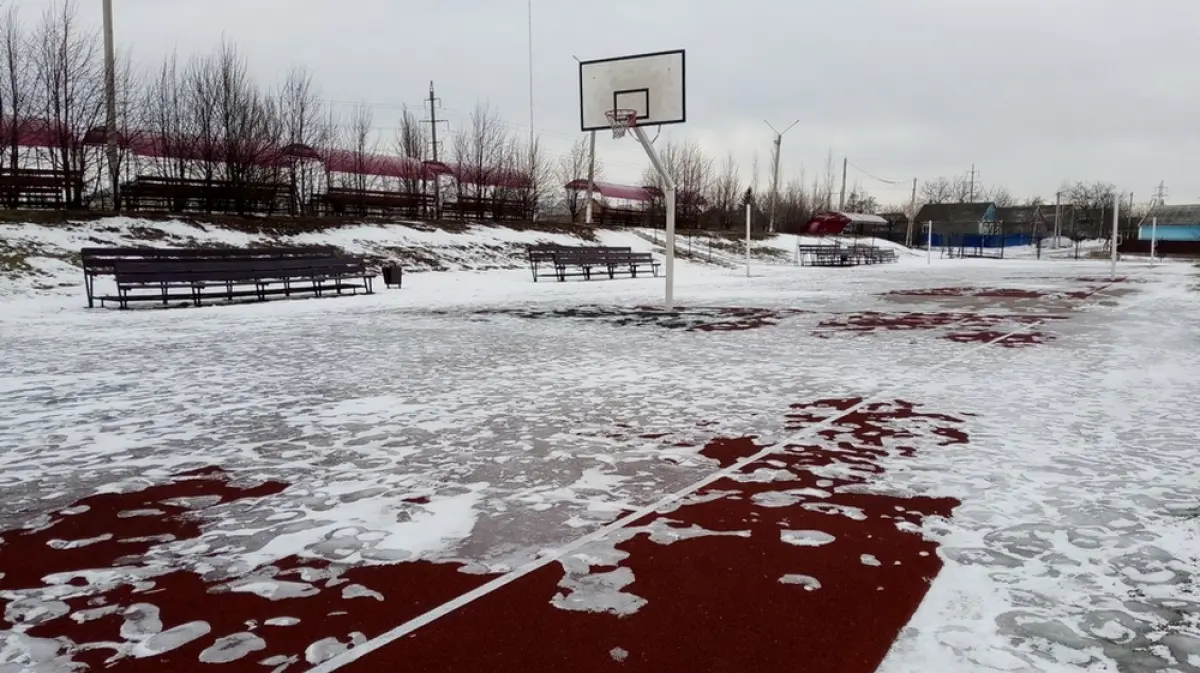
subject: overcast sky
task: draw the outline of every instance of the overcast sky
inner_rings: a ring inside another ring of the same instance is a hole
[[[748,0],[712,2],[701,0],[533,0],[534,126],[554,154],[563,153],[579,134],[577,57],[585,59],[678,48],[688,50],[688,123],[665,129],[662,136],[694,138],[719,159],[732,151],[749,179],[751,160],[758,152],[765,184],[772,134],[763,119],[781,128],[799,119],[783,144],[783,180],[822,171],[828,152],[880,177],[898,181],[964,174],[974,163],[984,184],[1003,184],[1019,197],[1039,195],[1050,201],[1063,180],[1104,180],[1146,201],[1159,180],[1167,181],[1171,202],[1200,201],[1200,86],[1195,37],[1200,18],[1198,0]],[[115,0],[118,45],[132,49],[139,63],[150,63],[176,48],[183,55],[211,49],[224,35],[238,44],[263,83],[277,80],[293,63],[309,66],[329,100],[375,104],[377,123],[389,137],[401,104],[420,105],[433,79],[454,129],[479,100],[490,102],[517,133],[529,132],[527,0]],[[597,148],[613,181],[636,181],[647,161],[634,140],[615,141],[603,134]],[[909,186],[892,187],[851,168],[850,175],[885,203],[907,201]],[[101,0],[81,0],[81,17],[99,27]],[[45,0],[23,0],[28,9]]]

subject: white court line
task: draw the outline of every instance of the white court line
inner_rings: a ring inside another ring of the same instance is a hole
[[[635,521],[676,503],[699,490],[779,451],[782,444],[791,443],[818,433],[867,406],[897,393],[905,385],[894,385],[868,397],[846,410],[808,427],[789,437],[786,442],[778,442],[765,447],[759,451],[707,476],[561,547],[547,552],[541,557],[492,580],[310,669],[308,673],[330,673],[359,659],[521,578],[557,561],[587,545],[605,538]],[[940,362],[933,370],[966,360],[982,349],[987,348],[1006,339],[1044,324],[1047,320],[1038,320],[984,343],[978,344],[959,355]],[[1095,296],[1117,283],[1111,281],[1091,296]]]

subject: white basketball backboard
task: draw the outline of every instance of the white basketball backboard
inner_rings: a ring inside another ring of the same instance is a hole
[[[606,113],[615,109],[636,109],[638,126],[653,126],[685,122],[686,116],[685,50],[668,51],[586,61],[580,62],[581,127],[583,131],[604,130],[612,128]]]

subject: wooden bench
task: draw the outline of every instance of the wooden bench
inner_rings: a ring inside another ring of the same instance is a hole
[[[797,246],[797,253],[801,265],[820,266],[831,266],[834,259],[840,260],[844,249],[836,243],[828,244],[801,244]]]
[[[0,204],[10,208],[62,208],[68,202],[72,193],[81,194],[83,190],[83,180],[81,175],[75,172],[40,169],[0,169]]]
[[[82,249],[80,255],[89,307],[94,307],[96,298],[95,283],[99,276],[115,276],[118,262],[154,262],[174,264],[179,268],[185,268],[189,265],[207,262],[235,262],[247,260],[318,259],[339,259],[339,250],[329,246],[305,247],[253,248],[249,249],[123,247],[106,248],[92,247]],[[192,296],[190,292],[186,295],[177,297],[167,296],[168,301],[175,299],[188,299]],[[118,297],[106,297],[108,301]]]
[[[444,204],[444,209],[447,215],[465,220],[469,219],[484,220],[520,219],[523,215],[519,203],[515,200],[460,196],[456,200]]]
[[[553,277],[563,283],[568,277],[581,277],[589,281],[595,276],[607,275],[612,280],[619,274],[627,274],[634,279],[647,268],[653,276],[657,276],[660,264],[651,253],[638,253],[627,247],[585,246],[531,246],[528,250],[531,269],[535,283],[541,277]]]
[[[336,215],[386,215],[398,212],[405,215],[415,217],[423,215],[430,207],[433,201],[432,197],[426,194],[337,188],[333,188],[324,193],[313,196],[313,201],[318,207],[318,212]]]
[[[251,258],[225,261],[199,260],[116,261],[114,275],[118,293],[116,297],[101,297],[101,302],[116,301],[122,309],[128,308],[129,302],[156,301],[168,306],[172,301],[186,300],[199,307],[204,299],[219,299],[229,301],[245,298],[266,301],[269,296],[313,295],[319,297],[331,292],[357,294],[359,289],[372,294],[371,277],[364,259],[353,257],[295,257],[274,259]]]
[[[261,182],[236,182],[221,180],[204,180],[173,178],[154,176],[138,176],[135,180],[122,188],[126,205],[131,211],[152,210],[171,212],[201,211],[206,212],[264,213],[271,214],[286,207],[286,202],[291,193],[291,187],[285,183]]]
[[[596,223],[613,226],[641,226],[645,223],[646,217],[646,212],[638,209],[624,208],[606,207],[601,209],[596,219]]]

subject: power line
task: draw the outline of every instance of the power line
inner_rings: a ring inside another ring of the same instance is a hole
[[[877,176],[869,172],[846,159],[850,166],[867,176],[885,184],[894,185],[908,184],[908,180],[902,181],[891,180]]]

